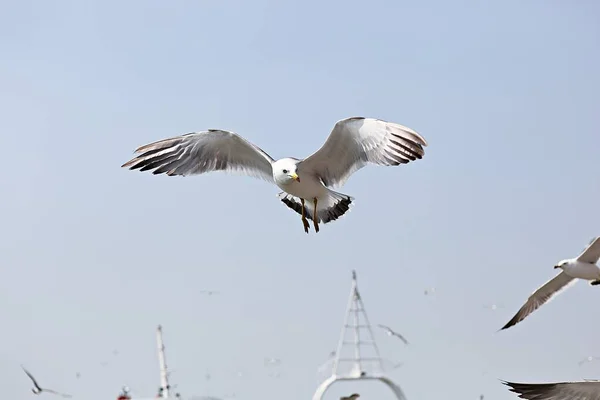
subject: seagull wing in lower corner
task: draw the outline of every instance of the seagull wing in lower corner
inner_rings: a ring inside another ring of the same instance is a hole
[[[563,290],[567,288],[568,286],[577,282],[577,279],[571,277],[563,271],[547,282],[533,293],[510,321],[503,327],[500,330],[506,329],[518,323],[524,319],[530,314],[541,306],[549,301]]]
[[[600,400],[600,381],[567,382],[545,383],[531,384],[533,383],[516,383],[503,381],[502,383],[510,387],[510,391],[517,393],[519,398],[531,400]]]

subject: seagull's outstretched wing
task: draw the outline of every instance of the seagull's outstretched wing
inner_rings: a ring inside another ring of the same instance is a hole
[[[423,146],[427,146],[426,140],[413,130],[401,125],[376,119],[359,117],[352,117],[337,122],[325,143],[317,152],[300,162],[298,169],[306,174],[311,173],[320,178],[326,186],[334,188],[343,185],[352,174],[369,163],[387,166],[394,166],[423,158],[424,154]]]
[[[20,366],[27,375],[33,383],[34,385],[37,389],[41,389],[39,385],[35,379],[30,372],[25,369],[23,365]]]
[[[538,289],[530,296],[526,302],[515,315],[501,330],[506,329],[516,324],[526,318],[530,314],[542,305],[547,302],[571,284],[572,284],[578,281],[563,272],[561,272]]]
[[[581,254],[577,258],[578,261],[589,263],[596,264],[600,258],[600,237],[595,237],[597,238],[592,239],[589,244]]]
[[[61,396],[61,397],[66,398],[72,398],[72,396],[71,395],[58,392],[57,392],[53,390],[47,389],[43,389],[43,392],[46,392]]]
[[[264,151],[235,133],[221,130],[209,130],[202,132],[196,132],[162,140],[142,146],[136,149],[137,156],[121,166],[131,169],[140,169],[140,171],[153,170],[153,174],[179,175],[184,176],[222,170],[232,172],[238,172],[273,182],[271,162],[275,161]]]
[[[504,384],[510,387],[510,391],[517,393],[519,398],[533,400],[600,400],[600,381],[568,382],[546,383],[535,384],[527,383],[516,383],[503,381]]]

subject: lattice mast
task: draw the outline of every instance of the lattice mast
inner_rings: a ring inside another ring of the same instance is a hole
[[[344,323],[338,344],[332,371],[333,376],[344,376],[348,373],[339,373],[340,362],[349,362],[352,366],[350,376],[364,376],[367,374],[365,362],[371,365],[375,364],[379,373],[383,373],[383,367],[378,347],[374,339],[373,331],[365,309],[363,301],[358,289],[356,271],[352,270],[352,286],[344,320]],[[342,356],[342,349],[349,344],[353,347],[353,358],[346,358]],[[363,357],[361,346],[371,346],[374,351],[373,356]],[[348,328],[352,330],[352,341],[347,341],[346,336]],[[367,336],[364,341],[360,330],[366,330]]]
[[[160,375],[161,387],[162,389],[160,394],[162,398],[169,398],[169,391],[170,387],[168,381],[168,375],[169,375],[166,362],[165,349],[162,336],[162,326],[158,324],[157,333],[157,338],[158,352],[160,371]]]

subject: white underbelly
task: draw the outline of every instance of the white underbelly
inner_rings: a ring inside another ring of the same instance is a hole
[[[573,265],[565,272],[569,275],[576,278],[588,280],[593,280],[600,279],[600,269],[595,264],[583,263],[578,263]]]
[[[309,179],[304,180],[300,177],[301,181],[300,182],[294,181],[289,184],[285,185],[278,185],[282,190],[292,195],[309,201],[316,197],[319,198],[327,194],[328,189],[319,182]]]

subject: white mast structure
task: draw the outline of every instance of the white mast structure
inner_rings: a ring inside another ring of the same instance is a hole
[[[167,368],[165,352],[164,351],[165,347],[163,342],[162,333],[162,326],[158,324],[157,333],[157,339],[159,362],[160,369],[161,393],[161,398],[169,398],[169,391],[170,387],[168,381],[169,372]]]
[[[407,400],[400,387],[384,374],[382,362],[369,320],[360,294],[358,290],[356,273],[353,269],[351,290],[343,326],[334,360],[331,376],[321,383],[313,395],[313,400],[320,400],[331,385],[338,381],[367,380],[378,380],[390,388],[398,400]],[[372,351],[370,355],[364,357],[361,346],[370,346]],[[352,356],[343,356],[344,346],[351,346]],[[352,341],[345,340],[349,329],[352,333]],[[366,330],[366,339],[362,337],[361,330]],[[349,368],[340,368],[344,364],[349,364]]]

